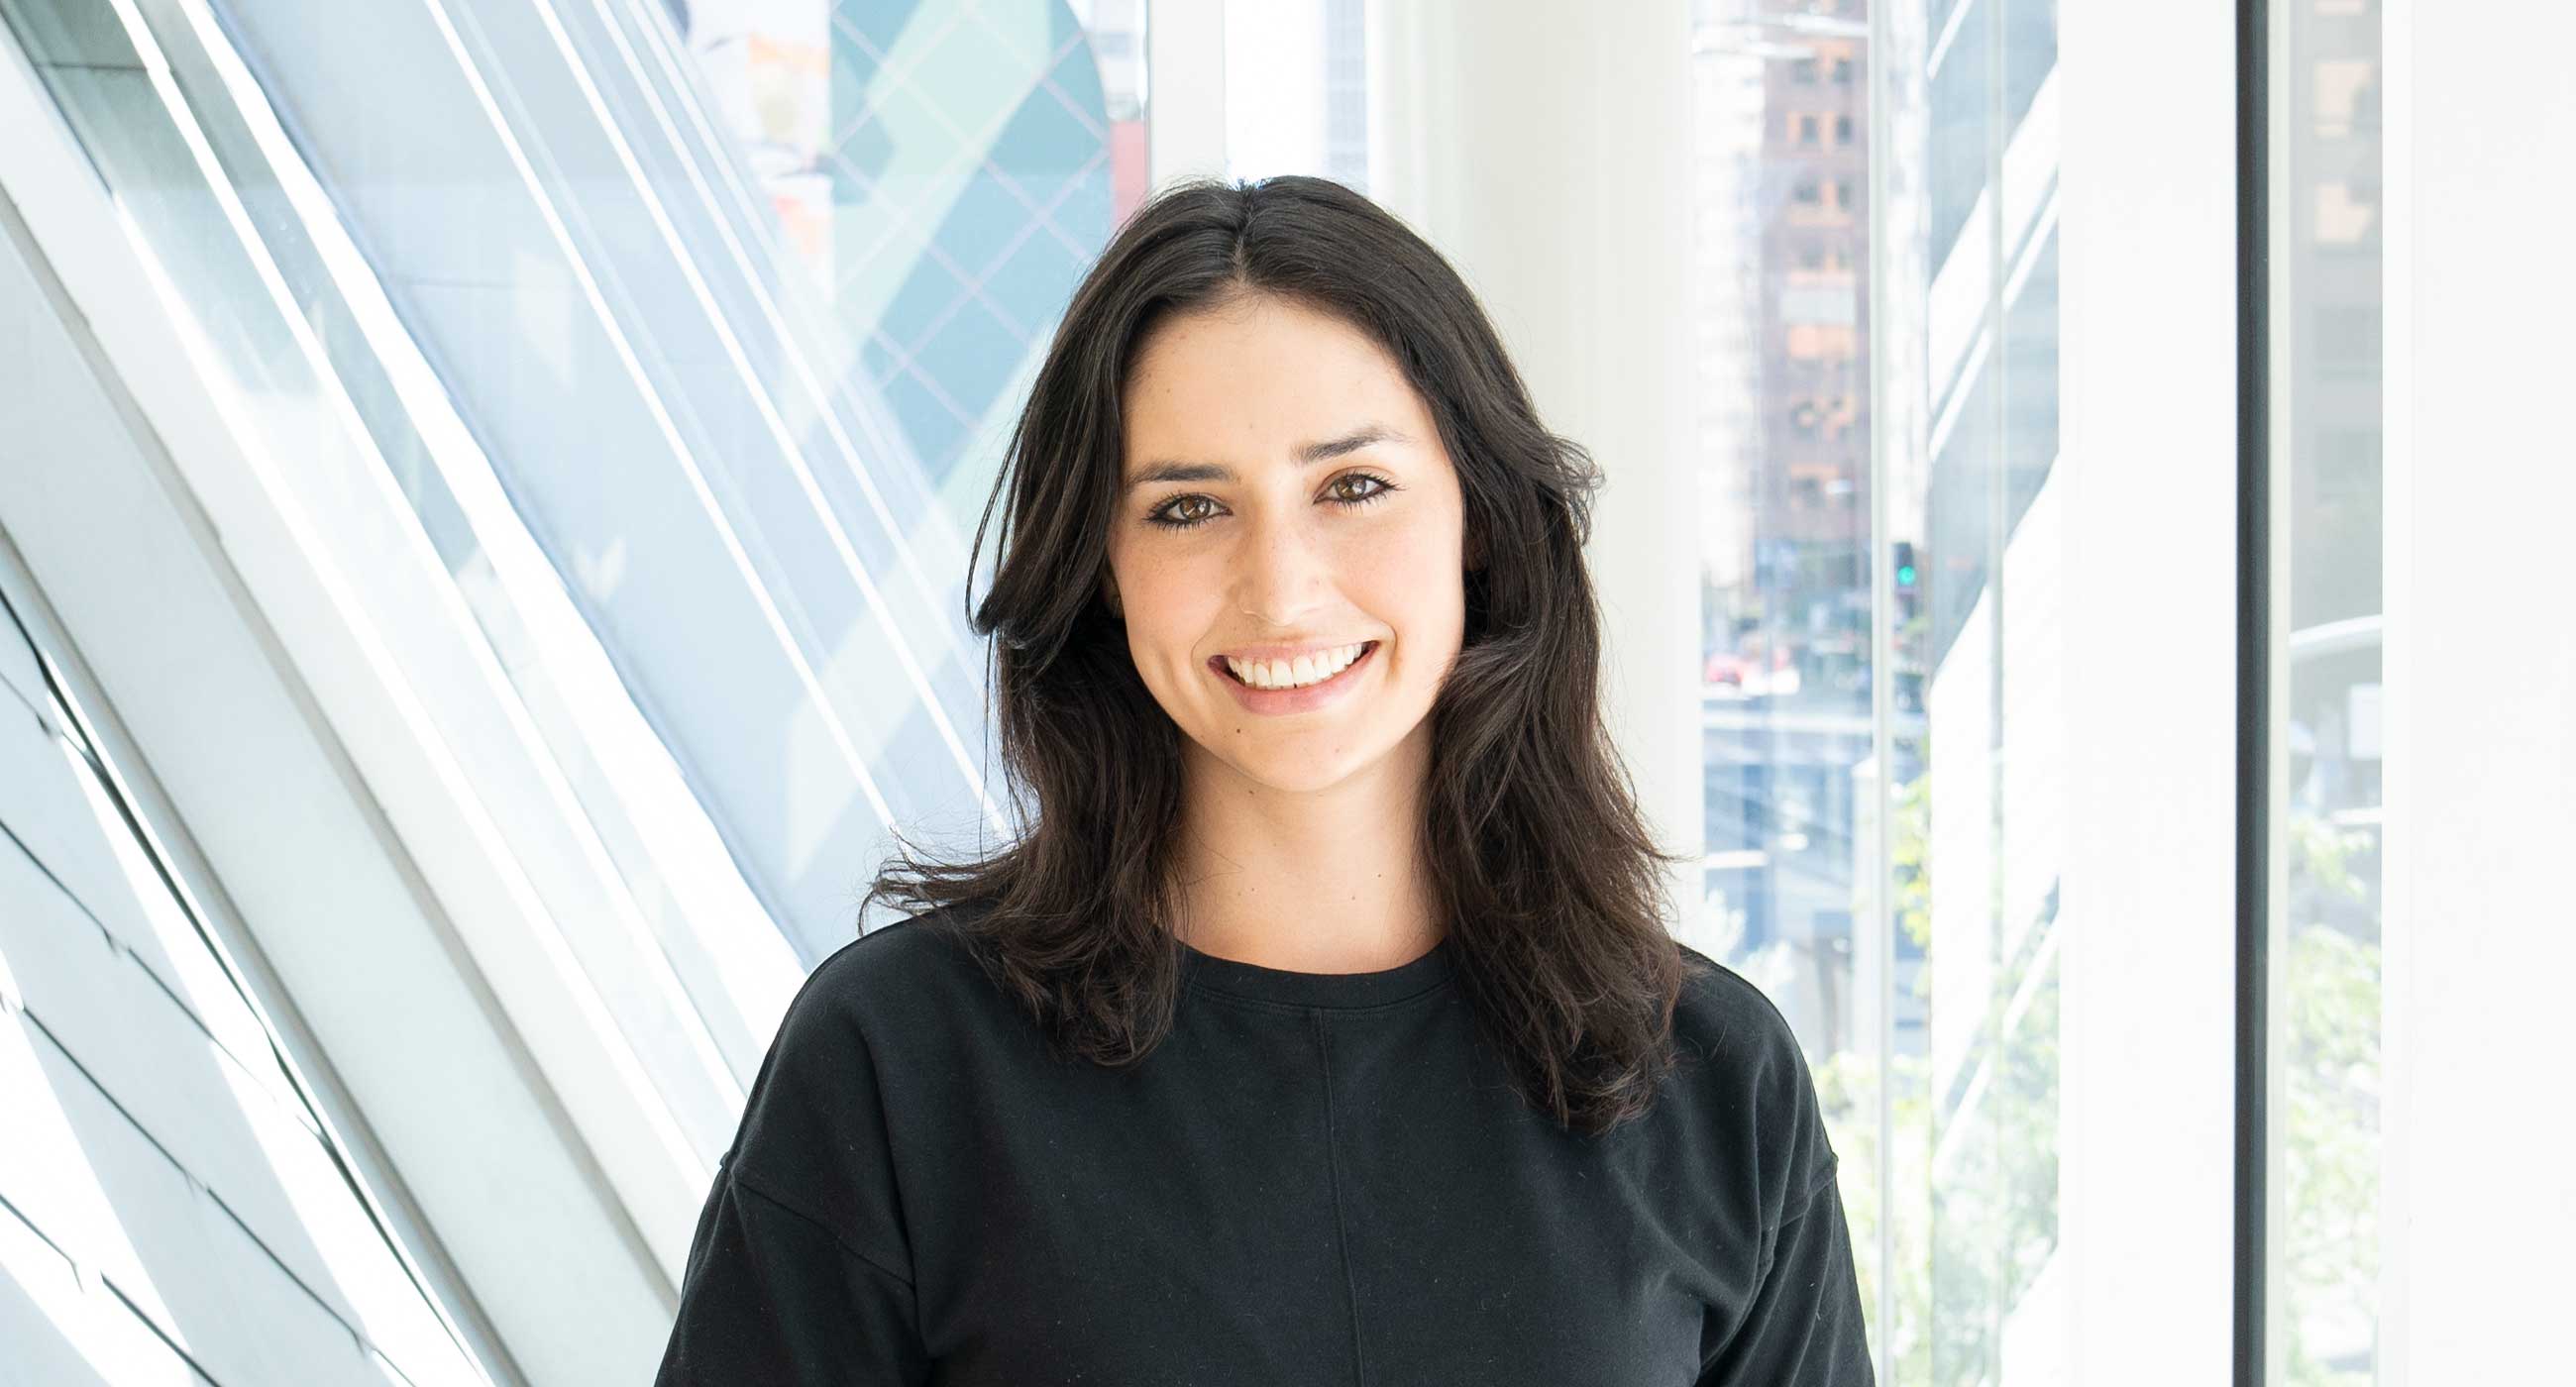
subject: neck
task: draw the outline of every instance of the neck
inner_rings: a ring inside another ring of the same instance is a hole
[[[1382,971],[1420,958],[1442,938],[1418,845],[1421,789],[1428,751],[1427,725],[1387,755],[1335,785],[1289,793],[1250,779],[1193,745],[1187,748],[1178,912],[1182,939],[1206,954],[1288,971],[1331,973]]]

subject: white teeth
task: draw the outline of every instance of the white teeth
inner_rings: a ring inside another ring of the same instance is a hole
[[[1227,666],[1247,684],[1265,688],[1293,688],[1320,682],[1348,667],[1368,646],[1363,642],[1325,651],[1318,657],[1300,657],[1293,661],[1243,662],[1227,657]]]

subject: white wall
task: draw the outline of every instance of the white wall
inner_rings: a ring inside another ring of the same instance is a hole
[[[2564,68],[2576,45],[2576,10],[2511,0],[2385,0],[2385,283],[2385,941],[2382,1382],[2392,1387],[2535,1381],[2567,1374],[2568,1259],[2576,1245],[2576,1100],[2571,1100],[2567,990],[2576,976],[2576,922],[2568,864],[2576,836],[2576,643],[2565,614],[2576,469],[2556,408],[2567,394],[2566,318],[2576,310],[2576,190],[2564,173],[2576,155],[2576,90]]]
[[[1145,103],[1150,184],[1155,190],[1182,176],[1221,175],[1226,168],[1225,5],[1219,0],[1148,0],[1146,43],[1148,52]]]
[[[2060,1221],[2074,1382],[2100,1387],[2228,1382],[2232,1351],[2235,856],[2237,321],[2232,7],[2203,2],[2189,6],[2067,5],[2059,11],[2064,144],[2061,236],[2063,519],[2064,777],[2078,811],[2066,826]],[[2141,562],[2141,543],[2189,561]]]
[[[1690,31],[1684,0],[1648,0],[1573,10],[1539,0],[1390,0],[1370,5],[1367,31],[1371,194],[1439,247],[1483,300],[1550,428],[1585,445],[1606,473],[1588,554],[1607,622],[1605,696],[1611,727],[1654,830],[1667,849],[1690,855],[1668,882],[1680,938],[1699,943],[1703,829],[1696,458],[1689,406],[1689,268]]]

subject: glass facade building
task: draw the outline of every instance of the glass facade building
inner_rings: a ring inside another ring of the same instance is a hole
[[[982,646],[965,627],[966,546],[1022,389],[1079,273],[1145,188],[1140,5],[1110,3],[340,4],[10,0],[0,8],[12,46],[118,218],[136,267],[240,449],[241,477],[309,541],[314,589],[357,634],[369,672],[434,756],[533,929],[492,920],[484,940],[543,969],[517,1004],[578,1012],[590,1033],[565,1042],[620,1075],[665,1173],[612,1170],[624,1194],[657,1183],[666,1206],[726,1144],[787,983],[863,928],[856,902],[896,830],[947,849],[1004,833],[1011,816],[989,788]],[[0,1193],[77,1268],[109,1267],[128,1315],[219,1381],[323,1380],[290,1368],[317,1332],[416,1381],[465,1380],[469,1361],[367,1225],[357,1184],[306,1208],[274,1187],[335,1163],[329,1131],[289,1101],[258,1103],[213,1060],[270,1061],[234,996],[191,1001],[141,935],[79,966],[40,970],[32,939],[10,939],[33,1044],[7,1105],[78,1087],[87,1105],[38,1128],[66,1149],[163,1150],[159,1168],[12,1166]],[[58,718],[39,714],[18,754],[49,773],[9,782],[8,821],[72,827],[70,851],[114,862],[132,832],[70,783],[106,773]],[[126,1070],[61,1019],[101,987],[135,995],[152,1033],[221,1030],[188,1094],[131,1092]],[[149,917],[143,880],[124,874],[32,892],[43,912],[6,911],[20,925]],[[190,1123],[226,1130],[284,1131],[276,1166],[188,1141]],[[309,1289],[249,1302],[234,1334],[200,1332],[207,1289]],[[143,1216],[128,1261],[115,1263],[80,1209]],[[293,1255],[326,1230],[368,1261],[317,1269]],[[182,941],[177,969],[222,978]],[[12,690],[42,711],[47,685],[30,676]]]

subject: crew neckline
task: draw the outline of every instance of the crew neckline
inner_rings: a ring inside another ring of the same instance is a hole
[[[1195,990],[1249,1000],[1303,1007],[1334,1009],[1370,1007],[1407,999],[1447,983],[1455,973],[1450,937],[1445,934],[1428,952],[1411,961],[1388,969],[1354,973],[1318,973],[1283,970],[1210,955],[1181,940],[1182,979]]]

